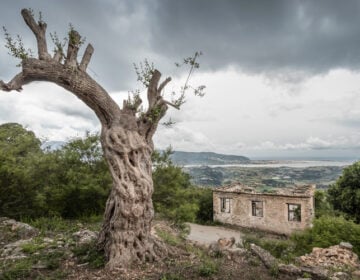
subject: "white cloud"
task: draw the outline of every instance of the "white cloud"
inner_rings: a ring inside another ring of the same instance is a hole
[[[172,128],[160,127],[159,130],[155,136],[154,141],[158,149],[164,149],[170,145],[176,150],[187,151],[214,151],[216,147],[215,145],[206,135],[199,131],[195,131],[181,125],[183,124],[178,124]]]
[[[271,150],[280,152],[296,150],[297,151],[301,151],[305,150],[309,151],[314,150],[337,150],[360,149],[360,134],[358,134],[348,138],[343,136],[333,139],[324,139],[317,137],[310,137],[306,139],[302,142],[292,143],[275,143],[271,141],[265,141],[260,143],[256,145],[243,145],[239,147],[236,143],[236,145],[239,149],[243,149],[249,151],[253,150],[260,151],[267,151]]]
[[[314,152],[324,150],[339,154],[339,150],[351,150],[358,151],[360,140],[357,127],[360,122],[360,97],[358,84],[360,74],[342,70],[331,71],[328,75],[315,77],[302,82],[300,91],[295,96],[286,91],[287,85],[269,84],[262,75],[250,76],[231,68],[224,71],[209,73],[198,73],[190,80],[194,85],[207,84],[206,97],[200,98],[189,95],[187,101],[180,111],[170,108],[165,119],[171,116],[177,123],[171,130],[160,126],[154,140],[156,147],[165,148],[171,144],[175,150],[196,151],[209,151],[249,155],[272,152],[280,155],[293,151],[303,151]],[[0,93],[0,122],[18,122],[34,130],[38,136],[52,140],[64,140],[72,136],[83,135],[85,130],[98,131],[100,126],[95,114],[78,99],[61,88],[47,83],[35,83],[24,87],[23,93]],[[128,92],[112,92],[112,96],[121,106],[123,98],[127,98]],[[183,82],[181,78],[175,78],[167,90],[168,94]],[[146,92],[142,91],[142,98],[146,102]]]
[[[87,130],[92,131],[99,130],[99,124],[94,113],[81,101],[70,93],[55,85],[48,83],[35,83],[24,87],[22,93],[0,93],[0,122],[18,122],[32,130],[41,138],[47,138],[51,140],[65,140],[70,137],[81,135]]]

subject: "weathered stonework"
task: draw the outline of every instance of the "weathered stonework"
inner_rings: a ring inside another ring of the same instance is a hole
[[[258,193],[252,188],[238,183],[228,186],[217,188],[213,191],[213,204],[214,220],[219,222],[268,231],[287,235],[297,230],[302,230],[311,226],[314,215],[314,197],[315,185],[301,186],[297,186],[293,188],[280,189],[273,193]]]

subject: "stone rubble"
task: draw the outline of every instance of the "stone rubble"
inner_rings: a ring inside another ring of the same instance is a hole
[[[0,217],[0,228],[6,228],[12,232],[16,233],[20,239],[25,239],[37,236],[40,232],[35,228],[25,223],[19,222],[13,219],[10,219],[6,217]]]
[[[316,248],[318,247],[313,248],[312,253],[302,256],[299,259],[302,265],[314,267],[315,266],[319,266],[327,268],[331,268],[331,267],[339,269],[346,267],[359,267],[360,265],[358,257],[352,250],[351,244],[347,243],[341,243],[341,245],[332,246],[328,248]]]
[[[278,267],[279,272],[290,275],[299,276],[306,274],[310,275],[312,279],[326,279],[337,280],[360,279],[360,271],[357,270],[352,273],[352,278],[346,271],[341,271],[330,273],[335,269],[341,269],[348,270],[349,268],[356,269],[360,269],[360,264],[357,255],[352,250],[352,245],[348,243],[341,243],[341,245],[337,245],[326,248],[313,248],[313,253],[299,257],[300,264],[299,266],[282,264],[267,251],[264,249],[254,244],[250,244],[250,250],[256,255],[257,255],[267,268]]]
[[[228,249],[233,248],[233,247],[235,243],[235,238],[233,237],[231,238],[219,238],[217,242],[214,242],[209,245],[210,252],[211,251],[223,251]]]
[[[22,246],[31,242],[33,242],[32,241],[31,237],[30,239],[26,239],[24,240],[22,239],[15,242],[10,243],[4,246],[2,249],[0,247],[0,259],[17,259],[26,258],[27,256],[23,253],[22,248]]]
[[[88,244],[96,240],[98,236],[98,234],[97,232],[86,229],[83,229],[79,231],[74,233],[73,234],[74,239],[76,240],[79,245],[86,244]]]

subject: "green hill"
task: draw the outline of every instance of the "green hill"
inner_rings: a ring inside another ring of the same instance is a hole
[[[173,162],[178,165],[215,165],[236,164],[249,163],[250,159],[246,157],[242,156],[232,155],[219,154],[211,152],[191,152],[176,151],[170,156]]]

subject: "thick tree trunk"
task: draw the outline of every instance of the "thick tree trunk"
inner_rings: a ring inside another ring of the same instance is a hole
[[[151,156],[152,150],[144,138],[136,131],[124,129],[122,126],[115,126],[108,128],[104,127],[102,131],[101,140],[103,147],[106,160],[107,159],[113,180],[113,187],[107,202],[104,218],[103,226],[99,236],[98,245],[103,249],[108,260],[108,266],[112,268],[120,266],[126,266],[134,262],[142,262],[146,260],[154,260],[164,253],[165,247],[163,246],[151,236],[151,224],[154,214],[152,200],[151,196],[153,192],[152,171]]]

